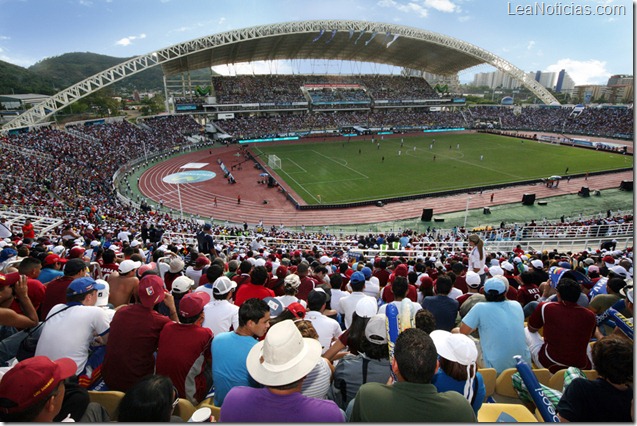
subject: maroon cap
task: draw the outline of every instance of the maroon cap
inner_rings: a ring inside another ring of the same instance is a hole
[[[276,274],[277,278],[283,278],[287,275],[288,269],[285,265],[280,265],[276,270]]]
[[[69,255],[69,259],[77,258],[81,258],[84,254],[85,250],[83,247],[74,247],[70,250]]]
[[[205,305],[210,302],[210,295],[206,292],[201,291],[199,292],[189,293],[184,296],[179,303],[179,307],[180,315],[185,318],[190,318],[198,316],[203,310]]]
[[[152,309],[157,304],[163,301],[165,297],[165,289],[163,279],[156,275],[147,275],[142,277],[139,283],[138,292],[140,301],[144,306]]]
[[[394,273],[396,276],[400,276],[407,277],[408,273],[408,269],[407,265],[403,264],[399,264],[395,269]]]
[[[67,262],[67,259],[62,258],[56,254],[50,254],[45,257],[43,264],[46,265],[50,265],[58,262],[63,264]]]
[[[196,258],[195,263],[195,267],[201,268],[211,263],[209,259],[207,257],[203,256],[200,256]]]
[[[77,368],[76,362],[69,358],[61,358],[53,362],[46,356],[36,356],[22,361],[5,373],[0,382],[0,412],[7,413],[21,412],[47,397],[54,391],[62,380],[75,375]]]

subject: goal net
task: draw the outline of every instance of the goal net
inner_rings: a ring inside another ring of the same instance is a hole
[[[281,159],[276,155],[269,155],[268,158],[268,166],[273,170],[281,169]]]

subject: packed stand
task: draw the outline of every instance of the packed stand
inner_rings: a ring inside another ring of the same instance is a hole
[[[622,362],[622,374],[611,374],[606,366],[615,355],[632,361],[633,250],[619,249],[610,241],[595,249],[575,253],[554,251],[487,251],[483,237],[458,228],[445,249],[432,256],[408,256],[411,249],[426,242],[423,235],[407,231],[400,234],[351,236],[353,245],[377,248],[375,256],[354,256],[327,238],[324,248],[300,249],[268,239],[263,235],[290,232],[274,229],[250,237],[247,227],[232,230],[239,237],[228,241],[217,235],[228,230],[208,224],[191,229],[194,237],[188,241],[163,238],[162,229],[145,222],[140,229],[119,226],[116,233],[88,225],[80,233],[68,226],[56,237],[38,237],[28,224],[0,241],[0,297],[0,359],[4,375],[0,380],[0,420],[73,421],[187,421],[197,407],[221,421],[444,421],[473,422],[487,400],[481,368],[493,368],[499,373],[516,366],[515,354],[525,362],[555,374],[568,367],[576,375],[596,368],[598,380],[574,379],[564,392],[552,393],[557,414],[565,420],[578,420],[586,409],[586,388],[600,399],[597,416],[609,421],[630,421],[632,362]],[[116,419],[101,404],[89,403],[88,390],[95,399],[106,390],[124,391]],[[519,378],[514,383],[522,401],[532,404]],[[610,385],[617,392],[611,409],[603,402]],[[401,409],[395,412],[386,403],[399,395]],[[156,397],[153,411],[143,407],[148,395]],[[276,408],[282,404],[300,407],[298,414]],[[24,330],[41,322],[39,336]],[[400,329],[385,328],[400,317]],[[33,389],[46,389],[41,398]]]

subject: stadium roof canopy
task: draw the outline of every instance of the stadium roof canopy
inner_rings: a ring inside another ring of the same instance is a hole
[[[546,104],[558,104],[557,100],[543,87],[521,70],[503,59],[475,45],[437,33],[411,27],[363,21],[337,20],[317,20],[273,24],[240,29],[211,35],[188,41],[136,57],[92,76],[60,92],[4,125],[3,130],[25,127],[40,123],[60,109],[93,92],[148,68],[160,65],[166,76],[217,65],[241,63],[263,60],[300,59],[348,60],[380,63],[420,70],[439,75],[453,75],[465,69],[481,64],[489,64],[517,79]]]
[[[360,21],[303,21],[268,25],[233,31],[211,36],[225,38],[230,42],[200,50],[161,65],[166,76],[192,70],[218,65],[250,62],[262,60],[304,59],[348,60],[386,64],[420,70],[441,75],[453,75],[462,70],[484,63],[485,60],[469,52],[453,48],[464,43],[442,35],[410,27]],[[198,39],[188,43],[199,44]]]

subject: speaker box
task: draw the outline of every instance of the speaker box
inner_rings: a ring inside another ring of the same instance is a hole
[[[434,218],[434,222],[443,222],[446,220],[443,218]]]
[[[525,205],[533,205],[535,202],[535,194],[525,193],[524,195],[523,193],[522,204]]]
[[[275,186],[275,181],[273,177],[271,176],[269,176],[268,179],[268,186],[271,187]]]
[[[590,197],[590,192],[589,187],[581,187],[580,192],[579,190],[578,195],[582,196],[583,197]]]
[[[424,208],[422,213],[421,220],[422,221],[431,221],[433,216],[433,209],[429,208]]]
[[[623,180],[620,185],[619,189],[625,191],[633,191],[633,181],[631,181]]]
[[[490,214],[491,214],[490,208],[488,207],[484,207],[483,210],[483,214],[487,215]]]

